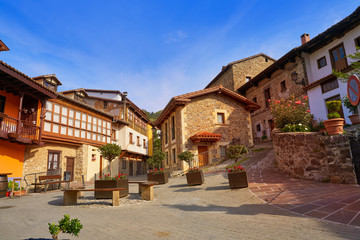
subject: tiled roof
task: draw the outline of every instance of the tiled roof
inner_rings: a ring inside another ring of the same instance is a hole
[[[210,88],[208,88],[201,90],[173,97],[166,106],[163,111],[157,119],[154,124],[155,126],[159,126],[171,113],[177,106],[181,105],[185,105],[189,102],[190,102],[192,98],[198,97],[216,92],[225,94],[226,95],[233,98],[238,101],[239,101],[244,105],[247,110],[256,110],[260,108],[260,106],[256,103],[235,92],[232,91],[220,85],[221,86],[217,86]]]
[[[257,57],[264,56],[262,57],[269,58],[271,60],[276,61],[276,60],[272,58],[265,54],[261,53],[245,58],[229,63],[227,66],[223,66],[223,67],[220,73],[204,88],[207,88],[219,78],[233,65],[239,63],[247,61]]]
[[[9,48],[4,44],[6,43],[3,43],[0,39],[0,51],[9,51]]]
[[[56,74],[45,74],[47,75],[42,75],[34,77],[32,78],[35,80],[45,78],[54,78],[58,84],[58,85],[62,85],[62,84],[56,76]]]
[[[204,131],[201,131],[190,137],[190,138],[194,143],[199,142],[215,142],[220,140],[222,136],[221,134],[212,133]]]
[[[332,75],[334,74],[330,74],[316,81],[309,84],[302,88],[307,91],[308,90],[313,88],[323,83],[331,80],[336,79],[336,76]]]
[[[97,92],[110,93],[114,93],[123,94],[118,90],[107,90],[93,89],[84,89],[85,91],[90,92]]]

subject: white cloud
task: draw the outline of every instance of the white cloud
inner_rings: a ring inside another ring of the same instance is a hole
[[[179,42],[187,38],[187,34],[180,30],[173,32],[163,35],[164,39],[164,42],[167,43],[172,43]]]

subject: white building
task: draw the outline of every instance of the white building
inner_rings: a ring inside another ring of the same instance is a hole
[[[327,113],[326,102],[333,100],[340,100],[343,96],[347,95],[347,83],[340,82],[332,73],[332,69],[345,72],[350,72],[351,59],[345,56],[352,54],[356,51],[356,46],[360,46],[360,6],[350,15],[338,23],[328,29],[311,40],[308,34],[301,35],[301,39],[303,44],[300,48],[302,53],[301,54],[305,61],[308,83],[304,88],[308,92],[310,109],[316,120],[327,120]],[[345,119],[346,123],[351,123],[348,117],[351,113],[344,105],[341,110],[341,114]]]

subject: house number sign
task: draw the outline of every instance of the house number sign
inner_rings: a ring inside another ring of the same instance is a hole
[[[349,78],[347,86],[347,92],[350,103],[354,106],[356,106],[359,104],[360,98],[360,82],[359,78],[355,75],[351,75]]]

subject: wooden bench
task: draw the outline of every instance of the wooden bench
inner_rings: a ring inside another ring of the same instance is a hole
[[[66,189],[62,190],[64,191],[63,205],[65,206],[70,205],[77,204],[77,199],[79,198],[79,194],[77,193],[84,191],[112,191],[112,206],[119,206],[120,192],[118,191],[122,190],[126,190],[126,188],[110,188],[108,189]]]
[[[141,198],[144,200],[150,201],[153,200],[154,196],[153,187],[154,185],[158,185],[158,182],[152,181],[128,181],[129,184],[139,184],[139,193],[141,194]]]
[[[37,190],[37,186],[44,185],[45,187],[45,193],[47,190],[48,185],[58,184],[58,188],[60,188],[60,184],[63,183],[69,183],[72,181],[61,181],[61,175],[48,175],[46,176],[39,176],[39,183],[37,183],[37,179],[35,179],[35,183],[33,183],[31,184],[36,186],[35,187],[34,191],[36,194]]]

